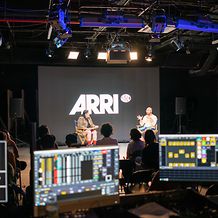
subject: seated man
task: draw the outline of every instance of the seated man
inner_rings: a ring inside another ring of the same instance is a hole
[[[82,130],[84,132],[82,133],[86,135],[88,145],[95,144],[96,144],[97,138],[97,133],[96,128],[97,130],[98,126],[95,126],[90,115],[88,110],[84,110],[82,115],[79,118],[77,122],[77,126],[78,130]]]
[[[151,107],[147,107],[146,111],[146,115],[144,116],[142,116],[138,115],[137,118],[139,122],[140,126],[138,128],[141,132],[145,132],[148,129],[155,130],[157,129],[156,125],[157,127],[157,115],[156,117],[153,113],[152,115],[152,109]]]

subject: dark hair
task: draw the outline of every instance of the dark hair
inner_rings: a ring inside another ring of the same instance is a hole
[[[0,140],[7,140],[7,136],[5,132],[1,131],[0,132]]]
[[[38,129],[38,137],[41,138],[49,134],[49,130],[47,126],[45,125],[41,125]]]
[[[77,142],[77,134],[75,133],[71,134],[68,134],[65,138],[65,143],[69,146],[74,143],[76,144]]]
[[[136,141],[140,139],[141,138],[141,134],[139,130],[135,128],[133,128],[132,130],[131,128],[130,135],[131,139],[134,141]]]
[[[156,138],[154,133],[153,130],[148,129],[148,131],[147,129],[144,136],[145,142],[148,146],[149,145],[153,143],[154,143]]]
[[[105,137],[108,137],[112,135],[113,130],[112,126],[108,123],[105,124],[104,123],[101,127],[101,131],[100,129],[102,135]]]
[[[84,110],[83,112],[83,116],[85,116],[85,114],[89,112],[88,110]]]
[[[55,142],[56,139],[54,135],[48,135],[44,136],[41,140],[41,146],[43,150],[50,149],[56,149]]]

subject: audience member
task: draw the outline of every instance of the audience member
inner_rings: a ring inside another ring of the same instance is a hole
[[[15,158],[16,163],[16,167],[20,169],[20,170],[24,170],[27,166],[27,163],[24,161],[18,160],[19,156],[19,151],[17,146],[14,140],[12,139],[10,134],[9,131],[5,130],[1,130],[6,134],[7,147],[10,152],[13,153],[13,154]]]
[[[56,141],[56,140],[55,136],[50,134],[50,131],[47,125],[42,125],[38,128],[37,135],[38,136],[37,139],[36,146],[37,150],[55,149],[58,149],[58,146],[55,141]],[[54,144],[52,144],[53,142],[54,140]],[[48,145],[45,144],[48,143]]]
[[[77,134],[75,133],[71,134],[68,134],[65,139],[65,144],[69,147],[78,147],[79,146],[77,140]]]
[[[141,138],[141,134],[139,130],[135,128],[132,128],[130,132],[130,136],[131,140],[127,147],[127,152],[126,157],[127,159],[131,159],[135,158],[134,155],[134,154],[138,153],[137,156],[141,154],[139,154],[144,148],[144,142],[139,138]]]
[[[44,125],[40,125],[42,126],[38,127],[37,134],[37,139],[36,146],[37,150],[41,150],[42,148],[42,138],[45,137],[45,136],[50,134],[50,132],[48,126]]]
[[[118,141],[117,140],[110,137],[113,133],[113,129],[111,125],[109,123],[103,124],[101,127],[101,135],[105,136],[102,139],[98,140],[97,139],[96,145],[118,145]]]
[[[145,133],[144,137],[145,141],[145,148],[143,149],[142,156],[142,161],[145,169],[151,169],[158,170],[159,168],[159,145],[156,141],[156,138],[154,132],[151,130],[147,130]]]
[[[54,135],[48,135],[44,136],[41,140],[41,149],[43,150],[47,150],[58,149],[58,148],[55,142],[56,139]]]

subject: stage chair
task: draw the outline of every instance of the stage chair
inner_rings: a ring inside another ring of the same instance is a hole
[[[82,129],[78,128],[78,127],[77,123],[78,124],[77,120],[74,120],[75,128],[75,132],[78,136],[81,143],[81,145],[85,145],[87,142],[87,137],[84,129]]]

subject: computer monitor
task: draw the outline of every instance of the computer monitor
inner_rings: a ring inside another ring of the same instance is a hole
[[[8,190],[7,173],[7,145],[6,141],[0,141],[0,203],[4,203],[8,202]]]
[[[160,151],[159,149],[160,157],[160,181],[172,181],[195,182],[218,182],[218,135],[214,134],[205,134],[187,135],[159,135],[159,139]]]
[[[43,151],[34,151],[34,215],[37,216],[45,214],[45,207],[48,203],[49,198],[56,198],[60,213],[65,212],[75,211],[79,209],[86,209],[115,204],[119,202],[119,192],[118,194],[119,180],[118,176],[119,170],[119,152],[118,145],[113,145],[109,146],[91,147]]]

